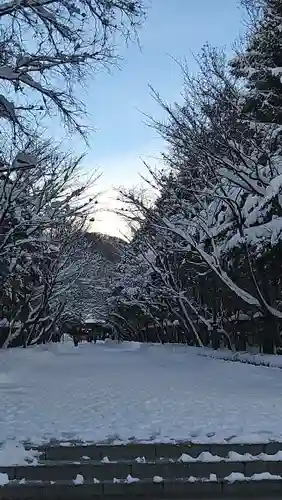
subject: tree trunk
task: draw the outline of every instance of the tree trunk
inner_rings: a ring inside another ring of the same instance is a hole
[[[236,351],[245,351],[247,350],[246,337],[244,333],[242,334],[239,333],[241,332],[236,332],[235,343],[235,347]]]
[[[218,330],[217,326],[213,326],[211,334],[211,338],[212,348],[216,350],[220,348],[220,334]]]
[[[264,355],[265,354],[275,354],[276,352],[276,341],[275,343],[276,335],[276,322],[272,315],[266,315],[263,319],[262,345]]]

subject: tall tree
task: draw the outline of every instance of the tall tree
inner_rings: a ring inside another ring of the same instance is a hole
[[[61,311],[61,304],[57,302],[51,306],[51,300],[56,289],[61,262],[67,247],[77,244],[74,236],[79,228],[83,228],[93,207],[94,200],[85,197],[90,186],[87,179],[78,183],[77,176],[80,164],[80,160],[55,150],[53,145],[46,143],[36,143],[28,154],[34,158],[35,168],[14,171],[2,175],[0,186],[1,191],[0,204],[1,223],[0,244],[1,278],[0,316],[6,327],[1,333],[0,345],[25,345],[39,340],[53,321],[54,317]]]
[[[52,116],[58,112],[70,127],[84,134],[83,124],[81,120],[83,106],[75,94],[75,84],[83,81],[88,74],[114,61],[117,56],[115,49],[115,40],[119,35],[127,38],[136,30],[144,15],[142,0],[23,0],[0,1],[0,21],[1,25],[0,40],[1,45],[0,66],[0,82],[2,89],[0,97],[0,116],[11,124],[16,138],[19,132],[29,134],[35,125],[34,120],[47,113]]]
[[[277,123],[282,124],[282,31],[282,6],[280,0],[242,0],[242,4],[248,7],[249,13],[251,14],[250,19],[249,31],[247,35],[247,46],[243,50],[232,62],[232,67],[235,74],[245,79],[247,86],[247,98],[244,105],[244,111],[258,121],[268,123]]]

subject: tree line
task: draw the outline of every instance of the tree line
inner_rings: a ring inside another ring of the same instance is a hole
[[[0,347],[28,346],[58,338],[60,322],[74,313],[72,305],[81,292],[81,283],[91,268],[92,283],[87,285],[92,292],[97,285],[95,270],[101,267],[100,256],[94,253],[86,234],[96,209],[96,196],[91,195],[96,174],[84,175],[81,165],[83,156],[77,157],[65,149],[63,140],[59,144],[55,137],[49,136],[50,124],[59,130],[63,122],[67,135],[78,134],[87,140],[87,131],[82,118],[86,110],[79,98],[78,84],[85,82],[88,76],[103,68],[116,63],[118,56],[115,50],[116,39],[136,37],[138,27],[144,18],[143,2],[135,0],[0,0],[0,142],[1,147],[0,162]]]
[[[166,141],[167,147],[162,157],[163,167],[157,170],[147,166],[149,173],[149,190],[154,190],[156,199],[153,203],[143,190],[122,190],[120,194],[125,205],[122,214],[130,223],[133,234],[132,242],[125,249],[110,304],[112,316],[122,325],[125,338],[144,341],[179,342],[216,348],[224,345],[231,349],[246,350],[252,346],[266,353],[276,353],[281,347],[282,303],[281,298],[282,244],[282,27],[282,5],[280,0],[241,0],[248,16],[248,26],[245,39],[232,58],[228,59],[223,51],[206,45],[197,59],[199,71],[193,76],[186,65],[182,65],[184,88],[181,103],[167,104],[153,88],[153,95],[168,117],[163,123],[151,119],[151,123]]]

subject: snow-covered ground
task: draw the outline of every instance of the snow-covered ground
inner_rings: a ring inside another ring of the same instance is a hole
[[[75,349],[70,341],[65,343],[26,349],[13,349],[0,351],[0,442],[30,440],[35,443],[54,438],[65,440],[77,439],[100,442],[106,440],[150,440],[165,441],[172,440],[215,441],[220,442],[226,439],[243,442],[266,441],[270,439],[282,440],[281,416],[282,412],[282,377],[281,370],[238,363],[232,363],[197,355],[197,350],[181,346],[167,346],[141,345],[137,343],[82,345]]]
[[[216,359],[221,359],[226,361],[230,361],[251,364],[258,366],[263,366],[282,369],[282,355],[269,355],[263,354],[256,352],[233,352],[227,349],[215,350],[209,348],[205,348],[191,347],[190,349],[195,353],[199,355]]]

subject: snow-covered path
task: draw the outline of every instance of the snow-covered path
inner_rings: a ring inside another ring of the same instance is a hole
[[[49,438],[71,439],[78,438],[91,441],[127,439],[145,440],[153,438],[160,441],[171,439],[203,441],[211,440],[218,441],[232,437],[239,441],[265,441],[271,438],[282,439],[281,417],[282,413],[282,370],[260,367],[199,357],[192,349],[179,346],[152,346],[126,343],[120,345],[100,344],[94,345],[84,344],[75,349],[70,342],[61,345],[42,346],[29,349],[12,349],[0,352],[0,442],[10,438],[20,440],[29,439],[36,443]]]

